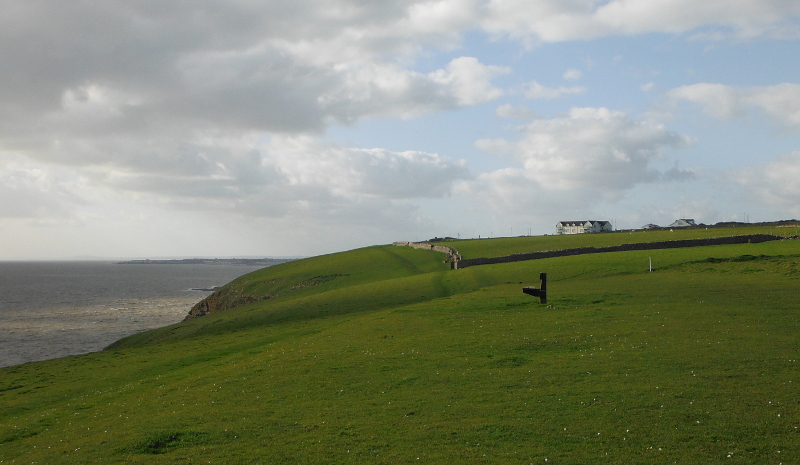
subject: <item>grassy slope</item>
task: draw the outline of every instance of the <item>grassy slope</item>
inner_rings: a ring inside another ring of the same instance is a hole
[[[306,320],[375,310],[389,306],[429,299],[439,295],[443,292],[438,283],[442,274],[432,272],[448,270],[450,266],[443,262],[443,255],[409,248],[384,246],[360,249],[348,252],[326,255],[270,267],[241,277],[226,286],[234,294],[265,295],[269,294],[277,296],[268,300],[251,304],[121,340],[111,347],[120,348],[158,340],[179,340],[200,335],[211,335],[240,330],[250,330],[263,325],[273,325],[299,320]]]
[[[406,248],[375,247],[272,267],[239,279],[230,286],[277,297],[123,340],[115,350],[0,369],[0,461],[74,463],[97,462],[386,463],[409,462],[478,463],[554,463],[704,463],[723,462],[790,463],[800,456],[800,405],[796,402],[799,338],[800,243],[789,242],[603,254],[446,270],[440,255]],[[550,308],[521,293],[519,283],[532,284],[541,270],[549,273]],[[334,274],[343,275],[312,286],[292,287]],[[646,273],[648,256],[652,256],[656,272]]]

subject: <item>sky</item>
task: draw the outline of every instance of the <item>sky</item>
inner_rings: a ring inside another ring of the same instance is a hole
[[[768,221],[800,217],[800,3],[795,0],[498,0],[379,1],[363,0],[93,1],[3,0],[0,15],[0,260],[270,256],[310,256],[377,244],[449,236],[462,238],[552,234],[561,220],[609,220],[619,230],[689,218],[708,224],[724,221]]]

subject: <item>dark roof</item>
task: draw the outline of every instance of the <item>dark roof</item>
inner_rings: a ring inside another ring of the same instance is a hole
[[[669,227],[681,227],[687,225],[692,226],[696,226],[694,219],[693,219],[682,218],[675,221],[671,224],[670,223]]]
[[[579,220],[575,221],[559,221],[559,223],[566,224],[584,224],[588,222],[592,223],[596,223],[605,224],[610,223],[609,221],[595,220]]]

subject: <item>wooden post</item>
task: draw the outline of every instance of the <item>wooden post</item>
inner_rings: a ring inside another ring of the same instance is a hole
[[[540,297],[540,303],[545,304],[546,302],[546,291],[547,273],[540,273],[541,288],[529,287],[523,287],[523,293],[536,297]]]

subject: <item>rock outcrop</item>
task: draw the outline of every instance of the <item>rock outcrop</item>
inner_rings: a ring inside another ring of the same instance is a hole
[[[189,312],[183,321],[235,307],[265,300],[272,298],[274,295],[268,294],[263,296],[245,295],[238,291],[226,288],[221,288],[196,304]]]
[[[327,283],[336,279],[349,276],[345,274],[332,274],[328,275],[319,275],[307,277],[298,277],[292,286],[278,278],[263,283],[271,286],[272,293],[257,295],[246,293],[236,284],[230,284],[218,289],[193,307],[185,318],[184,321],[216,312],[273,298],[290,293],[301,292],[310,288]]]

